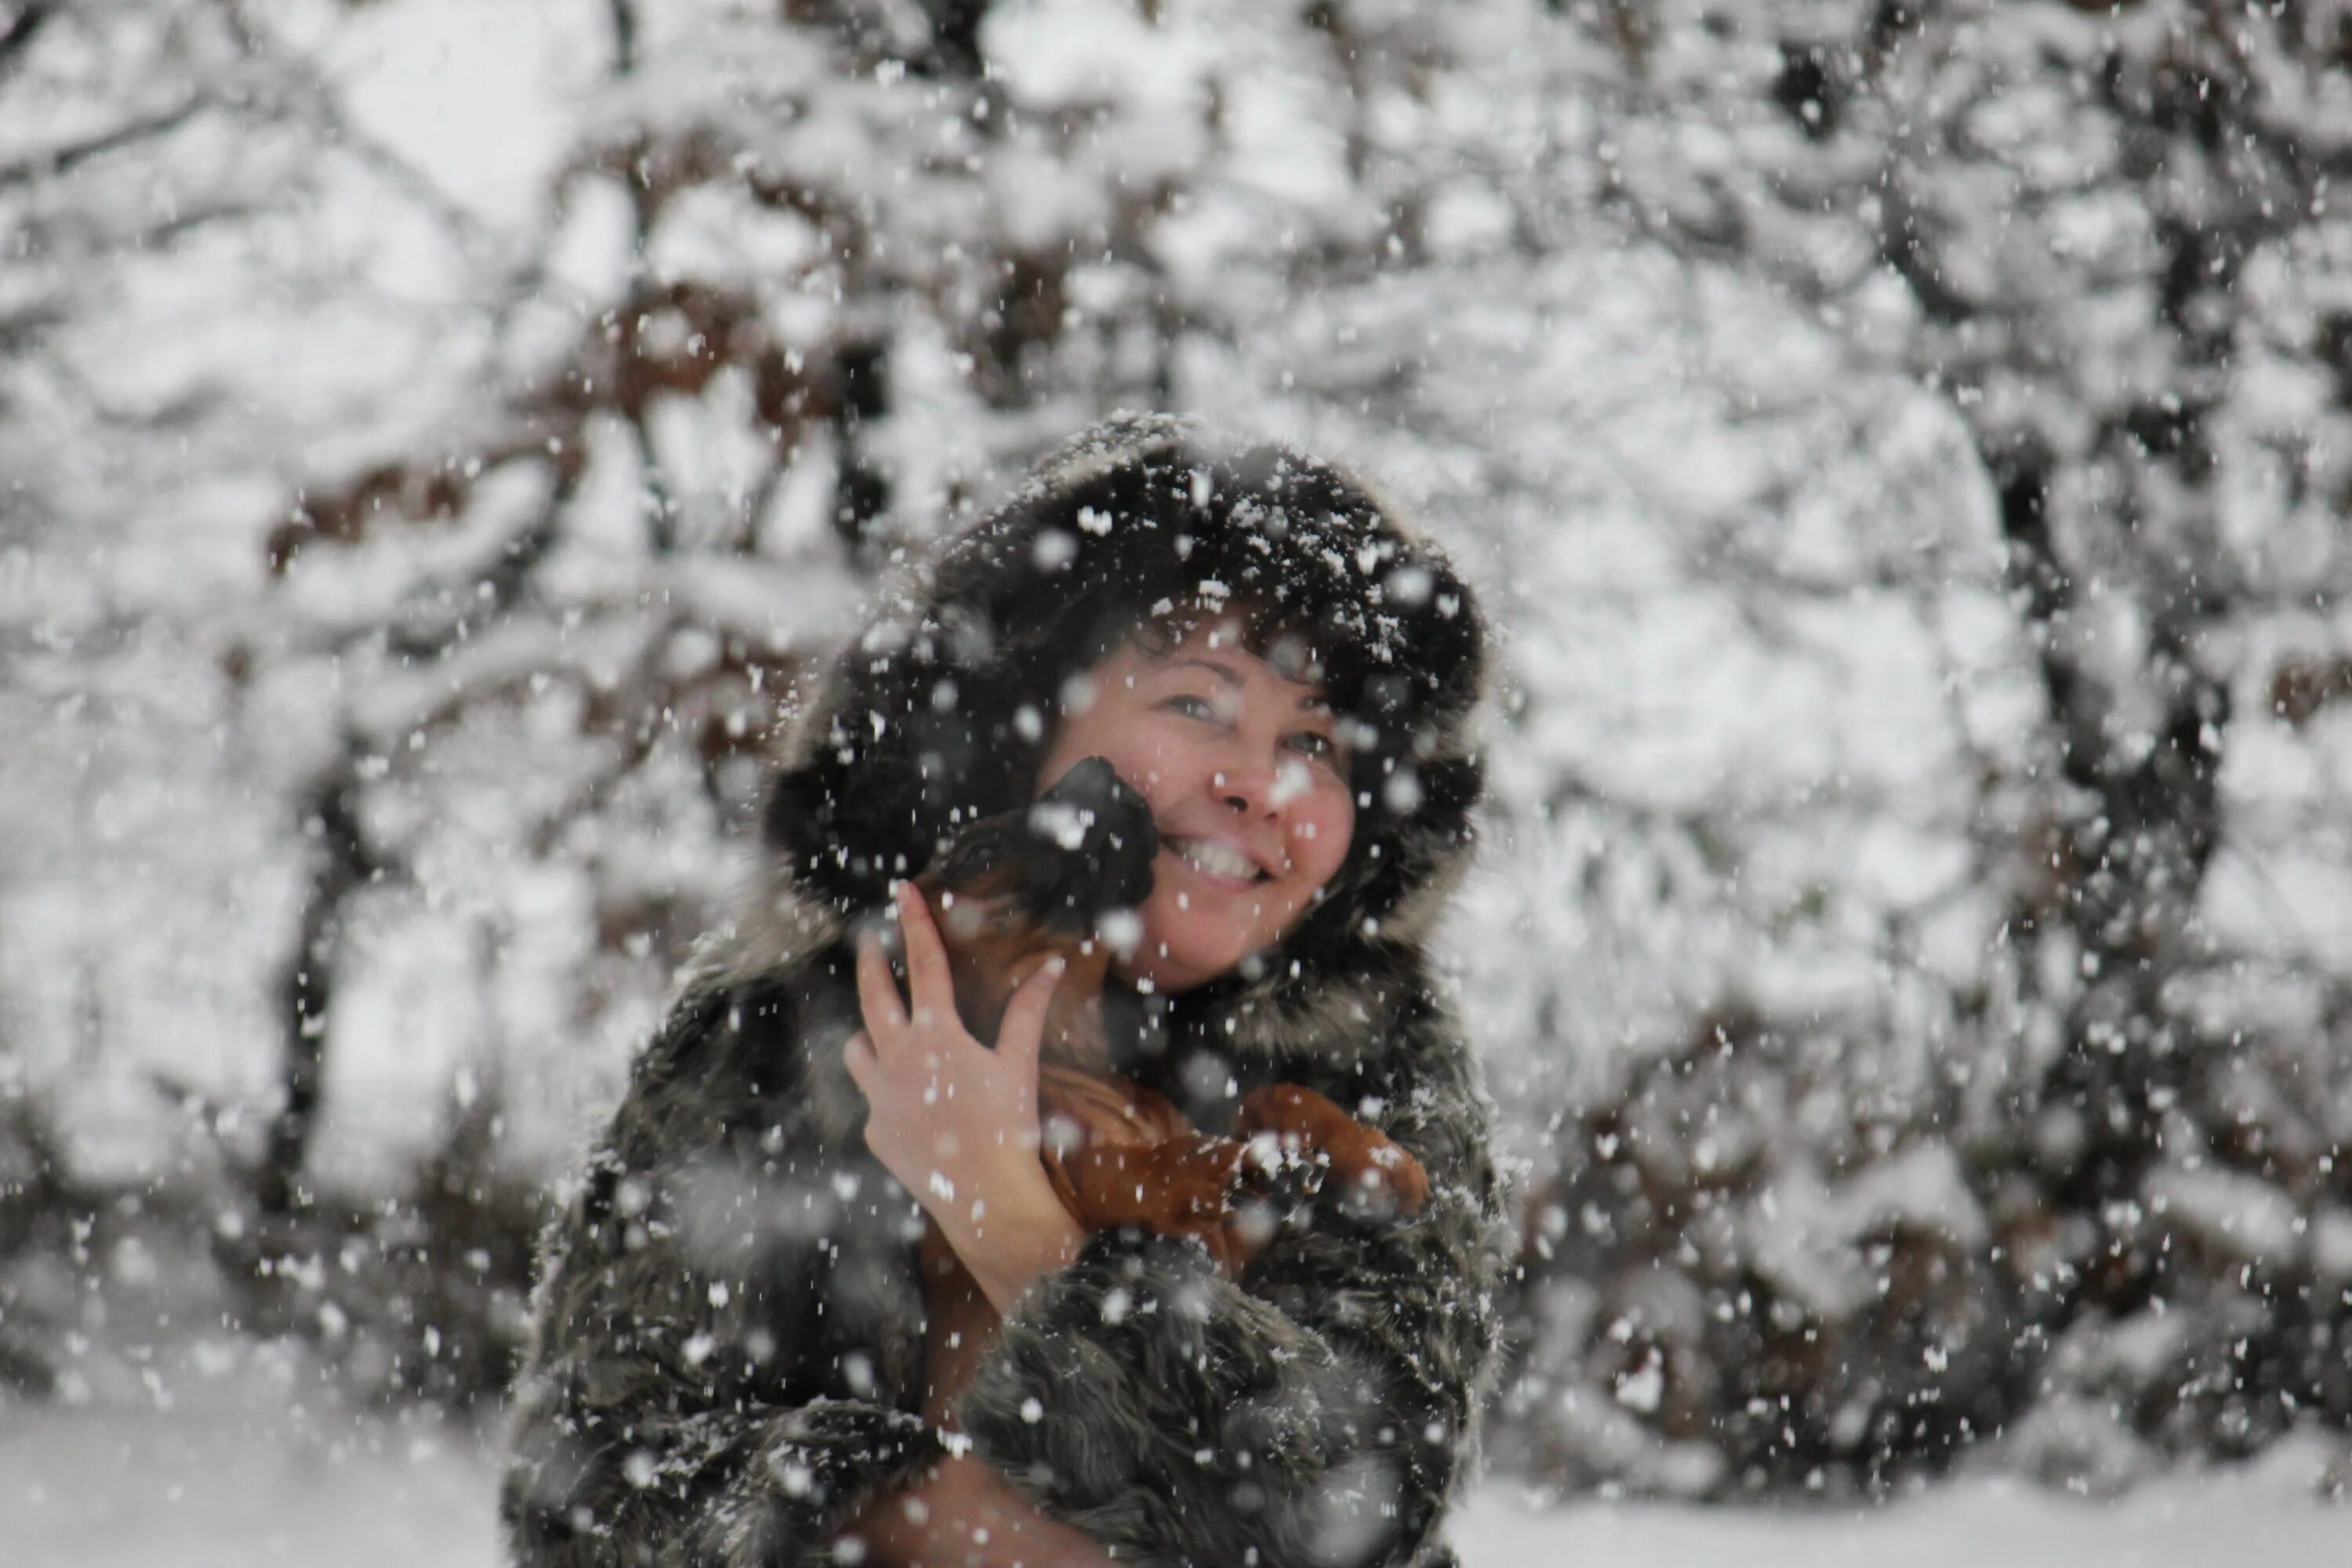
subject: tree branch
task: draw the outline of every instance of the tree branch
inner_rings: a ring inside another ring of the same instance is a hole
[[[203,99],[194,99],[165,113],[122,126],[88,140],[55,149],[12,165],[0,166],[0,189],[19,186],[63,175],[88,162],[149,139],[168,133],[194,118],[206,105]]]
[[[5,33],[0,33],[0,80],[24,58],[30,47],[47,23],[53,20],[61,7],[46,0],[24,5],[17,13]]]
[[[614,54],[611,74],[617,79],[631,76],[635,69],[638,24],[635,5],[629,0],[608,0],[608,9],[614,37]]]

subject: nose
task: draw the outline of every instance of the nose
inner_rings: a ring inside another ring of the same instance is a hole
[[[1253,763],[1222,767],[1212,776],[1213,793],[1221,803],[1243,816],[1272,816],[1277,813],[1280,802],[1274,766],[1263,763]]]

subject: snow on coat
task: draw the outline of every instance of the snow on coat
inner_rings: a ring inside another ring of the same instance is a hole
[[[858,1020],[849,934],[967,822],[1027,798],[1058,688],[1142,619],[1228,600],[1311,642],[1349,746],[1358,824],[1347,863],[1296,931],[1241,972],[1169,999],[1114,988],[1108,1009],[1122,1066],[1213,1131],[1254,1084],[1286,1080],[1318,1089],[1410,1149],[1433,1178],[1431,1205],[1409,1223],[1324,1205],[1294,1215],[1238,1281],[1223,1280],[1194,1241],[1108,1230],[1017,1302],[957,1409],[975,1451],[1045,1510],[1139,1564],[1313,1568],[1449,1562],[1436,1528],[1466,1466],[1497,1342],[1495,1289],[1507,1246],[1480,1074],[1432,984],[1424,938],[1468,852],[1481,770],[1465,731],[1483,673],[1482,628],[1465,585],[1353,479],[1281,447],[1234,445],[1189,422],[1124,416],[1082,436],[885,605],[807,713],[765,819],[766,880],[749,910],[706,950],[546,1243],[532,1348],[516,1387],[502,1513],[513,1558],[529,1566],[833,1563],[833,1536],[874,1495],[915,1478],[946,1450],[920,1416],[924,1303],[915,1259],[922,1212],[863,1146],[864,1106],[840,1059]]]

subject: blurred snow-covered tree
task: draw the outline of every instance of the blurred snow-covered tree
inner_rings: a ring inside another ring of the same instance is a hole
[[[453,254],[480,255],[496,237],[371,125],[337,78],[333,6],[249,9],[202,0],[100,0],[90,5],[18,4],[0,16],[0,205],[11,241],[0,261],[0,437],[10,484],[0,507],[0,696],[10,742],[0,760],[0,997],[7,1005],[5,1232],[0,1300],[12,1336],[55,1331],[17,1346],[26,1382],[74,1394],[92,1387],[89,1347],[151,1313],[181,1311],[169,1289],[198,1273],[158,1263],[157,1237],[195,1251],[249,1234],[247,1193],[271,1100],[268,974],[281,954],[306,837],[287,796],[315,749],[304,714],[250,701],[274,641],[294,641],[266,596],[255,524],[290,452],[405,411],[381,394],[436,305],[435,270]]]
[[[1678,255],[1773,284],[1844,346],[1844,358],[1936,390],[1968,435],[2033,690],[2022,742],[1982,755],[1960,884],[1998,917],[1948,992],[1954,1030],[1937,1088],[1881,1132],[1880,1170],[1940,1146],[1953,1156],[1940,1217],[1892,1225],[1874,1299],[1808,1300],[1770,1266],[1789,1195],[1777,1182],[1670,1179],[1675,1151],[1633,1151],[1615,1109],[1589,1122],[1549,1207],[1569,1277],[1680,1248],[1686,1308],[1629,1321],[1665,1387],[1654,1425],[1694,1437],[1752,1479],[1884,1472],[2004,1429],[2025,1461],[2075,1480],[2128,1475],[2139,1444],[2241,1453],[2301,1420],[2352,1423],[2339,1365],[2352,1317],[2344,1268],[2347,956],[2339,935],[2347,877],[2339,677],[2343,659],[2346,226],[2337,196],[2352,146],[2344,8],[2150,3],[2120,5],[1685,5],[1586,10],[1588,94],[1610,129],[1601,207]],[[1717,1023],[1631,1102],[1664,1106],[1727,1072],[1786,1103],[1785,1074],[1732,1065],[1750,1030]],[[1767,1142],[1831,1152],[1865,1116],[1821,1141],[1743,1091],[1686,1103],[1674,1137],[1727,1117]],[[1942,1308],[1874,1331],[1924,1266]],[[1627,1317],[1567,1316],[1552,1343],[1591,1343]],[[1823,1236],[1853,1222],[1868,1168],[1848,1182]],[[1601,1411],[1623,1418],[1571,1372],[1564,1403]],[[1771,1008],[1768,1033],[1818,1033],[1816,1019]]]

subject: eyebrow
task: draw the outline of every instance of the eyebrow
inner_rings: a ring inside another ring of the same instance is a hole
[[[1226,666],[1208,659],[1196,657],[1183,657],[1165,661],[1170,668],[1192,667],[1207,670],[1217,676],[1236,690],[1244,684],[1240,676]]]
[[[1210,671],[1224,681],[1232,689],[1241,690],[1244,683],[1239,675],[1225,665],[1201,657],[1188,656],[1166,660],[1166,667],[1194,667]],[[1298,705],[1302,709],[1329,712],[1330,705],[1327,695],[1318,687],[1302,696]]]

